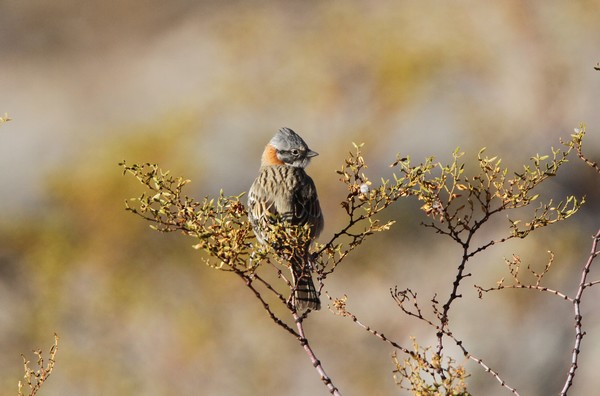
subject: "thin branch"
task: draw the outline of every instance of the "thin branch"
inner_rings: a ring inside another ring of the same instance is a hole
[[[452,289],[447,301],[442,307],[440,322],[440,326],[437,334],[438,344],[436,354],[440,357],[443,349],[443,337],[449,322],[449,311],[451,306],[454,301],[463,296],[457,292],[462,280],[472,274],[465,274],[464,272],[469,258],[467,253],[468,241],[467,244],[464,248],[464,253],[460,265],[458,266],[456,276],[453,282]]]
[[[412,351],[387,337],[382,333],[361,322],[357,317],[357,316],[347,310],[345,303],[346,298],[333,299],[330,295],[326,293],[329,300],[333,302],[334,309],[329,309],[336,315],[350,318],[354,323],[382,341],[410,356],[414,359],[426,364],[427,368],[433,371],[437,371],[436,367],[417,353]]]
[[[397,285],[394,289],[390,289],[390,294],[399,307],[407,315],[419,319],[435,329],[437,331],[444,331],[431,320],[424,316],[417,300],[417,293],[410,290],[412,289],[398,290]],[[439,317],[441,315],[437,309],[437,302],[434,297],[432,300],[434,313]],[[410,301],[414,311],[405,307],[405,301]]]
[[[257,280],[261,283],[269,290],[274,294],[275,294],[280,301],[284,304],[287,305],[288,301],[287,300],[281,293],[274,289],[272,285],[257,274],[256,273],[250,276],[252,277],[252,278]]]
[[[405,314],[416,318],[424,322],[435,329],[436,331],[441,332],[446,336],[453,340],[457,346],[461,349],[465,357],[476,362],[478,364],[483,368],[485,372],[489,373],[504,387],[517,396],[520,394],[515,389],[511,387],[501,378],[499,374],[488,366],[480,359],[472,355],[464,346],[463,342],[457,338],[448,328],[442,329],[428,318],[423,315],[418,303],[416,293],[409,289],[403,290],[398,290],[397,287],[390,291],[393,298]],[[405,307],[404,304],[407,300],[410,300],[416,312],[410,310]],[[437,311],[435,297],[433,301],[434,303],[434,311]]]
[[[599,254],[598,248],[598,244],[600,240],[600,228],[593,238],[591,253],[581,272],[581,278],[577,292],[573,300],[573,304],[575,316],[575,339],[569,371],[562,390],[560,394],[562,396],[566,396],[568,391],[572,385],[575,374],[578,367],[578,359],[582,340],[585,334],[582,328],[582,318],[580,306],[582,296],[587,286],[586,280],[591,268],[592,263]]]
[[[474,256],[484,250],[494,245],[498,244],[503,243],[515,237],[513,236],[515,235],[509,235],[511,236],[500,238],[502,239],[496,240],[492,240],[487,243],[483,245],[482,245],[468,254],[467,257],[470,258]]]
[[[348,231],[355,225],[366,218],[362,215],[355,219],[351,216],[348,224],[338,232],[334,234],[328,242],[324,245],[323,245],[321,249],[316,252],[316,255],[319,256],[327,249],[333,249],[337,240],[341,237],[345,235],[349,235]],[[351,208],[354,209],[354,207]]]
[[[50,376],[54,368],[56,361],[56,355],[58,351],[58,346],[60,337],[55,333],[54,336],[54,344],[50,350],[48,363],[45,362],[41,349],[35,350],[34,353],[37,357],[36,362],[37,369],[30,368],[29,366],[31,362],[22,354],[24,371],[24,377],[25,382],[29,388],[29,396],[35,396],[45,382]],[[18,381],[18,396],[26,396],[23,392],[24,384],[22,381]]]
[[[425,322],[440,331],[453,340],[467,358],[474,361],[482,367],[485,372],[489,373],[499,382],[501,386],[507,389],[514,395],[519,396],[517,390],[508,385],[500,376],[497,372],[488,366],[480,359],[469,353],[463,345],[463,342],[459,340],[447,329],[441,329],[430,320],[423,316],[419,307],[416,301],[416,294],[411,291],[398,291],[397,289],[391,292],[394,298],[404,312]],[[353,314],[346,309],[344,304],[339,305],[339,300],[335,300],[338,304],[333,303],[338,312],[333,312],[342,316],[348,317],[355,323],[373,335],[397,349],[409,355],[414,359],[424,363],[431,372],[436,372],[441,375],[440,371],[441,367],[437,367],[414,351],[411,351],[394,341],[389,339],[383,334],[363,323]],[[417,311],[416,313],[404,308],[401,302],[407,299],[413,300],[413,305]]]
[[[570,148],[575,147],[578,157],[597,172],[600,174],[600,166],[598,163],[591,160],[583,154],[582,147],[582,141],[585,134],[585,125],[581,124],[579,128],[574,128],[575,135],[572,135],[572,141],[567,143],[562,143]],[[596,70],[600,70],[600,69],[596,68]]]
[[[440,325],[437,329],[438,344],[436,354],[440,357],[443,349],[443,337],[449,321],[449,313],[451,305],[454,301],[463,296],[457,292],[463,279],[470,276],[470,273],[464,273],[469,259],[493,245],[507,241],[510,237],[505,238],[495,241],[493,240],[482,246],[469,252],[469,248],[471,244],[472,239],[481,226],[489,220],[491,216],[504,210],[505,206],[503,205],[495,209],[490,209],[490,198],[486,199],[485,204],[481,199],[478,194],[474,194],[481,203],[485,212],[480,220],[476,220],[473,226],[469,229],[467,237],[463,240],[457,235],[453,239],[463,247],[463,256],[459,265],[457,268],[457,272],[453,283],[451,292],[446,303],[442,306],[442,310],[440,314]]]
[[[405,353],[410,355],[413,357],[417,358],[414,352],[407,349],[396,342],[388,338],[382,333],[381,333],[367,325],[361,322],[353,313],[347,312],[347,316],[351,318],[351,320],[366,331],[370,333],[381,340],[389,344],[395,348],[400,350]]]
[[[504,289],[525,289],[536,290],[542,292],[546,292],[557,296],[563,299],[572,303],[575,301],[570,297],[563,293],[559,291],[542,286],[538,285],[530,285],[516,284],[505,286],[503,285],[495,287],[489,288],[484,288],[480,286],[476,285],[473,286],[478,290],[480,299],[482,297],[482,293],[486,292],[503,290]]]
[[[319,359],[317,358],[306,337],[303,326],[303,321],[304,317],[300,316],[294,311],[293,316],[295,320],[298,331],[298,339],[309,357],[313,365],[319,374],[323,382],[328,389],[330,394],[338,396],[341,396],[341,394],[337,388],[333,383],[331,379],[326,373]]]
[[[464,346],[462,341],[457,339],[450,331],[446,331],[446,335],[452,339],[455,343],[462,351],[465,357],[469,359],[474,361],[484,369],[484,371],[490,374],[499,382],[501,386],[507,389],[516,396],[520,396],[516,389],[510,386],[500,377],[499,373],[492,369],[486,364],[484,363],[482,359],[476,357],[469,352]]]
[[[480,359],[470,354],[465,355],[471,360],[475,361],[477,364],[481,366],[484,370],[485,371],[489,373],[499,382],[501,386],[507,389],[512,393],[517,396],[519,396],[519,394],[516,389],[515,389],[511,387],[501,378],[497,372],[493,370],[488,366]]]
[[[581,145],[577,145],[576,148],[577,153],[578,157],[582,160],[589,166],[593,168],[596,172],[600,173],[600,165],[596,162],[589,160],[582,152],[582,150]]]
[[[239,272],[235,272],[245,283],[247,287],[251,290],[261,303],[271,319],[279,326],[288,332],[295,337],[300,337],[300,335],[293,329],[285,323],[278,317],[275,314],[271,309],[269,305],[258,290],[254,286],[252,283],[253,279]]]
[[[586,288],[600,283],[600,280],[595,280],[597,281],[588,282],[584,284],[584,288],[585,286]],[[600,252],[597,253],[600,254]]]

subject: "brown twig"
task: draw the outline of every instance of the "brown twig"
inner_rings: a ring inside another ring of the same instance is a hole
[[[36,364],[38,369],[33,369],[29,366],[31,362],[23,355],[21,355],[23,359],[24,375],[24,379],[29,388],[29,392],[28,396],[35,396],[45,382],[50,376],[54,368],[56,360],[56,355],[58,351],[59,336],[55,332],[54,337],[54,344],[50,350],[48,363],[46,363],[44,358],[43,358],[41,349],[35,350],[34,353],[37,357]],[[24,386],[24,382],[20,381],[18,383],[18,396],[26,396],[23,392]]]
[[[485,364],[482,360],[470,354],[465,355],[471,360],[475,361],[477,364],[483,368],[485,372],[489,373],[499,382],[501,386],[507,389],[512,393],[517,396],[519,396],[519,394],[516,389],[515,389],[511,387],[500,377],[498,373]]]
[[[256,297],[261,303],[271,319],[279,326],[295,337],[301,336],[293,329],[280,319],[271,309],[269,305],[263,297],[260,291],[256,289],[252,283],[253,280],[254,279],[242,273],[236,272],[236,273],[245,283],[248,288],[253,292]]]
[[[496,291],[504,289],[527,289],[550,293],[570,302],[573,302],[573,298],[557,290],[551,289],[550,288],[538,285],[530,285],[516,284],[507,286],[501,285],[496,287],[488,288],[484,288],[478,285],[473,286],[478,290],[480,299],[484,292]],[[592,285],[586,284],[586,287]]]
[[[580,141],[579,142],[576,146],[575,146],[578,157],[597,172],[600,174],[600,165],[596,162],[592,161],[584,155],[582,151],[582,147]]]
[[[328,389],[330,394],[338,396],[341,396],[341,393],[333,383],[331,379],[326,373],[320,361],[316,356],[307,339],[304,332],[303,323],[304,317],[299,315],[294,311],[293,316],[296,322],[296,326],[299,334],[298,339],[309,357],[313,365],[319,374],[323,382]]]
[[[528,266],[529,271],[538,279],[535,285],[529,285],[521,284],[518,278],[518,272],[510,271],[516,283],[512,285],[504,286],[503,280],[499,281],[497,286],[488,289],[475,285],[479,292],[480,299],[483,292],[496,291],[506,289],[527,289],[550,293],[572,303],[574,312],[574,317],[575,339],[571,357],[571,364],[563,387],[560,394],[562,396],[566,396],[573,383],[574,378],[578,367],[578,358],[581,351],[581,344],[585,333],[582,323],[583,317],[581,313],[581,306],[583,294],[587,288],[600,283],[600,280],[587,282],[587,278],[594,260],[600,255],[600,251],[598,246],[600,242],[600,228],[593,237],[593,240],[590,254],[585,264],[582,269],[578,288],[574,297],[571,297],[564,293],[541,285],[541,279],[548,271],[553,259],[552,253],[549,262],[541,273],[537,273]],[[469,358],[477,362],[488,371],[483,363],[469,355]],[[495,375],[502,385],[504,383]],[[462,348],[462,344],[458,344]]]
[[[359,320],[357,316],[350,312],[346,308],[346,297],[334,299],[328,293],[327,295],[328,299],[333,302],[333,308],[329,309],[335,314],[344,317],[348,317],[356,324],[372,335],[384,342],[410,356],[414,359],[424,363],[431,372],[437,372],[437,368],[430,362],[425,359],[416,352],[411,350],[390,339],[382,333],[365,324]]]
[[[573,305],[575,316],[575,339],[569,371],[562,390],[560,394],[562,396],[566,396],[568,391],[572,385],[575,374],[578,367],[578,359],[582,340],[585,334],[582,327],[581,300],[583,294],[588,285],[586,281],[593,262],[600,253],[598,249],[598,244],[600,240],[600,228],[593,238],[592,246],[590,255],[583,268],[581,273],[581,277],[578,289],[573,301]]]
[[[483,362],[483,360],[472,355],[464,346],[463,342],[455,337],[453,333],[448,328],[442,329],[431,320],[424,316],[419,306],[416,293],[409,289],[399,291],[397,287],[390,291],[393,298],[404,313],[420,320],[432,327],[438,332],[443,332],[443,334],[453,340],[456,345],[461,349],[465,357],[474,361],[483,368],[485,372],[489,373],[499,382],[501,386],[507,389],[513,394],[518,396],[519,394],[516,390],[510,386],[500,377],[499,373],[492,369]],[[442,314],[437,311],[437,302],[435,298],[432,300],[435,313],[438,317]],[[410,301],[415,311],[406,308],[404,304],[406,301]]]

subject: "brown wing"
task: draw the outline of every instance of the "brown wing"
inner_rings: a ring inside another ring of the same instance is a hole
[[[264,243],[266,236],[265,234],[268,229],[268,224],[278,217],[278,213],[275,207],[275,203],[273,197],[268,192],[262,180],[260,174],[250,188],[248,196],[248,218],[254,230],[256,236],[260,243]]]
[[[312,238],[317,238],[323,228],[324,221],[315,185],[312,179],[303,172],[303,179],[295,191],[293,200],[294,206],[294,216],[293,223],[298,225],[311,224]]]
[[[294,225],[310,224],[313,238],[319,235],[323,227],[323,218],[315,186],[312,180],[302,169],[283,166],[270,166],[261,168],[261,172],[250,188],[248,199],[249,219],[260,242],[264,242],[270,225],[280,221],[288,222]]]

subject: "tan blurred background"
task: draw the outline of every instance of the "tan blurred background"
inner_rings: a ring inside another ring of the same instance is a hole
[[[399,151],[417,161],[432,154],[443,160],[459,145],[470,162],[483,145],[516,170],[534,153],[545,153],[583,121],[588,124],[587,151],[595,161],[600,157],[600,73],[592,69],[600,59],[600,1],[408,2],[259,2],[143,1],[1,0],[0,5],[0,115],[6,112],[14,119],[0,128],[2,214],[0,221],[0,394],[14,394],[22,372],[20,353],[51,345],[54,331],[62,337],[57,365],[42,395],[203,395],[327,394],[298,343],[274,325],[237,279],[205,267],[187,237],[154,233],[142,221],[124,211],[124,200],[141,192],[133,177],[123,177],[117,162],[152,162],[192,180],[190,193],[199,198],[218,193],[235,194],[247,190],[256,172],[262,147],[280,126],[292,127],[320,154],[308,170],[318,185],[327,220],[324,239],[344,221],[339,206],[345,192],[335,173],[353,142],[364,142],[370,177],[390,176],[388,165]],[[452,310],[455,334],[524,395],[558,394],[567,373],[573,340],[571,307],[554,296],[512,291],[491,294],[479,301],[470,284],[492,285],[507,273],[502,258],[518,252],[526,261],[543,266],[548,248],[556,253],[555,269],[548,276],[548,285],[573,294],[595,229],[600,225],[599,178],[579,163],[571,163],[562,175],[550,181],[543,195],[559,199],[569,193],[588,196],[588,204],[576,218],[526,239],[490,249],[473,262],[461,299]],[[372,238],[329,279],[326,289],[335,296],[348,295],[350,311],[404,345],[415,335],[423,346],[432,341],[433,332],[401,314],[389,296],[389,287],[414,288],[425,304],[436,293],[446,297],[460,256],[458,248],[418,225],[424,219],[415,202],[403,202],[385,216],[399,220],[390,233]],[[391,349],[349,322],[324,310],[312,316],[307,331],[327,371],[346,396],[402,394],[392,379]],[[588,291],[584,311],[587,334],[573,394],[590,394],[600,387],[597,367],[600,361],[599,289]],[[473,394],[507,395],[491,376],[469,362]],[[501,228],[485,228],[485,239],[502,236]]]

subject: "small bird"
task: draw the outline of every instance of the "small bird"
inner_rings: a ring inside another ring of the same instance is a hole
[[[258,241],[262,243],[271,243],[280,256],[289,261],[294,289],[294,305],[299,314],[309,310],[320,310],[320,301],[311,276],[311,266],[308,252],[310,245],[323,229],[324,221],[315,185],[304,169],[318,153],[310,149],[301,137],[289,128],[281,128],[265,147],[258,176],[251,186],[248,196],[248,217]],[[308,238],[302,241],[299,251],[291,252],[273,243],[277,236],[272,235],[273,224],[282,223],[297,226],[308,226]]]

